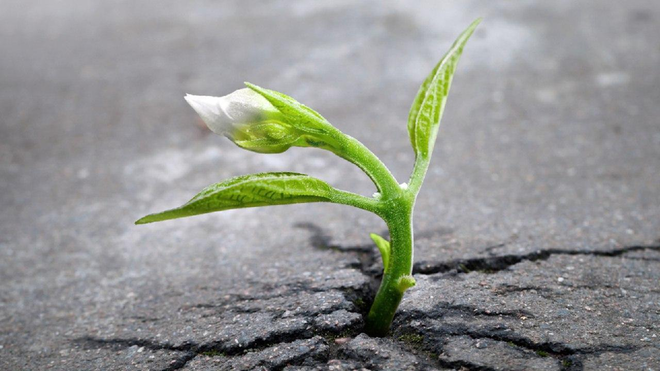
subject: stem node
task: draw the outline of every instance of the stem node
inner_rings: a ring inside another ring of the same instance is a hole
[[[403,276],[399,278],[397,284],[397,288],[402,295],[406,290],[416,285],[416,281],[415,280],[412,276],[408,275],[407,276]]]

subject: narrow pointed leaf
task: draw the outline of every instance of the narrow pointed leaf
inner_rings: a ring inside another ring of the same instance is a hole
[[[449,90],[456,67],[465,45],[472,34],[481,21],[480,17],[472,23],[457,39],[447,53],[440,61],[422,84],[412,105],[408,120],[408,130],[412,146],[418,157],[427,158],[431,155]]]
[[[281,172],[279,173],[262,173],[232,178],[223,182],[212,185],[206,188],[181,207],[146,216],[138,220],[135,224],[142,224],[191,216],[223,210],[263,206],[315,202],[331,202],[330,197],[335,188],[318,179],[302,174]]]
[[[374,233],[371,233],[370,236],[375,243],[379,250],[381,254],[383,262],[384,268],[384,272],[387,272],[389,263],[390,251],[391,250],[389,241],[378,235]]]

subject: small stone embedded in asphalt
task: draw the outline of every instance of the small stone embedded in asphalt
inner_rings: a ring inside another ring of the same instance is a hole
[[[475,343],[475,347],[479,349],[484,349],[488,347],[488,341],[486,340],[480,340]]]
[[[342,345],[347,343],[352,339],[348,337],[342,337],[344,338],[339,338],[335,339],[335,344]]]

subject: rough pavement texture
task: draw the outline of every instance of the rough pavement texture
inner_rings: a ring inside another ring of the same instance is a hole
[[[0,15],[0,361],[0,370],[226,369],[344,370],[348,369],[591,370],[660,370],[660,124],[660,3],[650,0],[583,2],[568,1],[478,2],[312,1],[134,1],[66,0],[61,2],[5,0]],[[139,227],[131,223],[144,214],[181,204],[205,186],[231,176],[261,171],[299,171],[321,178],[338,187],[370,196],[374,188],[357,169],[325,152],[297,148],[280,155],[251,154],[208,132],[182,98],[184,93],[224,95],[249,81],[290,94],[323,114],[340,129],[360,139],[385,161],[402,183],[414,162],[405,127],[408,108],[421,81],[458,33],[479,15],[486,19],[470,42],[458,70],[429,174],[416,206],[416,278],[419,283],[405,298],[390,337],[375,340],[361,333],[362,318],[379,278],[379,260],[367,232],[383,232],[384,224],[374,216],[342,206],[319,204],[240,210]]]

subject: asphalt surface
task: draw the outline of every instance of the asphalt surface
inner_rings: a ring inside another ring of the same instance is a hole
[[[660,3],[651,0],[583,2],[563,1],[488,2],[300,1],[36,1],[4,0],[0,20],[0,370],[332,369],[605,370],[660,370],[660,38]],[[479,15],[485,19],[467,46],[456,75],[430,170],[415,209],[417,286],[406,295],[389,337],[375,340],[361,333],[363,316],[379,280],[379,257],[367,234],[386,229],[376,216],[340,205],[314,204],[238,210],[144,226],[132,225],[142,215],[182,204],[207,185],[232,176],[265,171],[296,171],[322,178],[337,187],[370,196],[375,188],[359,170],[326,152],[297,148],[275,156],[250,153],[209,132],[182,98],[185,94],[226,95],[247,81],[288,94],[320,112],[337,127],[367,144],[390,168],[400,182],[406,181],[414,162],[406,130],[407,111],[420,83],[458,34]]]

